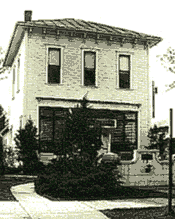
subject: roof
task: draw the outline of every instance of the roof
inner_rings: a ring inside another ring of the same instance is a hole
[[[28,26],[48,27],[59,28],[70,29],[75,30],[79,30],[89,32],[94,32],[107,34],[120,35],[131,35],[135,37],[151,37],[151,36],[144,34],[132,31],[125,29],[107,25],[99,23],[78,19],[68,18],[64,18],[66,19],[48,20],[38,20],[36,21],[34,20],[30,22],[18,22],[18,24]]]
[[[146,41],[150,41],[149,42],[150,47],[154,46],[161,41],[162,41],[162,38],[137,32],[125,29],[94,22],[82,20],[81,19],[65,18],[66,19],[45,20],[35,20],[24,22],[20,21],[16,23],[16,24],[10,44],[7,52],[5,57],[4,66],[10,66],[12,62],[7,62],[8,56],[13,56],[13,51],[9,51],[14,43],[18,46],[14,46],[16,49],[19,48],[19,43],[21,40],[23,36],[24,32],[24,28],[29,27],[40,27],[47,28],[60,29],[64,29],[73,31],[92,32],[90,33],[104,34],[112,36],[119,36],[123,38],[129,38],[142,40]]]

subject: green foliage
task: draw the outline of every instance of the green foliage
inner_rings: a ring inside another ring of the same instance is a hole
[[[38,142],[37,129],[35,125],[34,127],[33,121],[30,119],[29,119],[26,124],[24,128],[20,128],[15,135],[15,138],[14,138],[19,154],[18,161],[22,161],[23,165],[23,169],[26,174],[28,173],[29,174],[33,172],[36,169],[38,161],[36,150],[38,150]]]
[[[100,124],[95,124],[93,127],[88,110],[88,102],[85,97],[84,97],[79,108],[71,109],[67,116],[61,142],[62,146],[58,146],[54,151],[58,155],[57,159],[52,160],[51,164],[48,164],[38,176],[35,182],[35,189],[37,193],[50,195],[54,197],[89,197],[100,196],[112,193],[121,184],[120,180],[121,176],[117,168],[119,161],[111,162],[112,163],[98,162],[103,155],[98,155],[98,151],[100,150],[102,145],[101,136],[102,132]]]
[[[160,55],[156,56],[160,59],[161,63],[165,69],[173,73],[175,73],[175,49],[174,49],[170,47],[168,48],[166,53],[162,55]]]
[[[4,171],[4,161],[3,148],[2,138],[0,136],[0,175],[3,175]]]
[[[17,157],[18,153],[17,150],[13,148],[10,146],[4,146],[4,152],[3,150],[4,158],[4,163],[5,167],[13,167],[15,166],[15,162],[16,162],[18,155]]]
[[[2,137],[0,137],[0,171],[1,169],[0,174],[3,174],[4,170],[4,158],[3,147],[4,149]],[[8,122],[8,120],[7,120],[5,112],[1,104],[0,107],[0,116],[4,115],[3,116],[3,117],[0,118],[0,131],[2,131],[5,127]],[[1,52],[1,47],[0,49],[0,54]],[[0,61],[1,63],[1,59]]]
[[[50,169],[52,166],[48,165],[43,173],[39,175],[35,182],[35,188],[37,193],[42,194],[46,194],[52,196],[56,198],[59,197],[80,198],[84,198],[103,197],[113,195],[115,191],[120,186],[121,182],[120,180],[121,176],[117,169],[118,162],[113,162],[107,163],[101,162],[99,166],[95,167],[91,167],[89,172],[85,173],[81,173],[81,175],[77,175],[71,172],[67,172],[66,174],[60,175],[59,169],[56,171],[54,168],[54,171]]]
[[[68,157],[73,157],[76,155],[80,156],[83,160],[87,160],[92,164],[97,156],[98,154],[98,150],[100,150],[102,145],[101,136],[101,129],[100,124],[96,124],[93,128],[88,113],[87,102],[88,104],[88,102],[85,97],[84,97],[79,108],[73,109],[69,111],[66,119],[61,142],[61,147],[60,145],[56,147],[54,153],[57,155],[68,155]]]
[[[166,139],[166,132],[161,129],[156,126],[158,125],[154,125],[154,127],[150,129],[148,133],[148,137],[150,141],[150,143],[148,147],[146,148],[151,149],[158,149],[161,157],[162,157],[163,160],[163,155],[167,146],[165,141]]]

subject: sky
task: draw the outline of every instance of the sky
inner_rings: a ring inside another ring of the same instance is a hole
[[[167,48],[170,46],[175,49],[175,27],[174,23],[175,19],[175,1],[171,0],[162,1],[152,0],[112,0],[103,1],[101,0],[90,0],[86,1],[80,0],[69,0],[59,1],[51,0],[47,1],[35,0],[26,1],[18,0],[12,1],[6,0],[1,3],[0,24],[1,31],[0,38],[0,46],[5,50],[7,49],[16,21],[24,21],[24,10],[33,10],[32,20],[45,19],[50,19],[73,18],[102,23],[114,26],[161,37],[163,38],[163,41],[156,46],[150,49],[150,76],[159,88],[159,98],[161,101],[160,94],[164,95],[166,89],[165,85],[175,81],[175,74],[170,73],[165,70],[156,57],[156,55],[160,55],[166,52]]]

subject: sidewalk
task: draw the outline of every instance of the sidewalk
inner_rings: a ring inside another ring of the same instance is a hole
[[[10,212],[6,213],[10,217],[12,213],[16,213],[16,217],[18,214],[18,218],[43,219],[47,218],[52,219],[71,219],[69,218],[76,219],[107,219],[107,217],[98,210],[121,208],[130,208],[153,207],[157,207],[166,206],[168,203],[168,199],[164,198],[159,198],[137,199],[117,200],[89,201],[51,201],[35,193],[34,188],[34,183],[27,183],[29,184],[20,185],[12,187],[11,191],[16,198],[20,202],[12,202],[7,205],[4,201],[3,208],[1,204],[0,211],[0,219],[2,214],[3,214],[5,209]],[[175,199],[173,199],[173,205],[175,205]]]

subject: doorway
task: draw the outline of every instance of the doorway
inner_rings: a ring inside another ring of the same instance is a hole
[[[111,134],[110,129],[103,129],[102,134],[102,139],[101,137],[103,145],[103,149],[107,150],[105,151],[107,152],[111,152]]]

